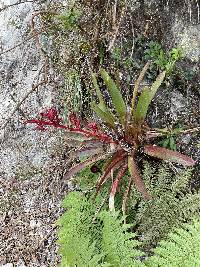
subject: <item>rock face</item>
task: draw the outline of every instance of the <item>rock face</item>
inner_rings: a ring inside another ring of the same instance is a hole
[[[60,204],[63,192],[66,192],[66,186],[60,182],[60,168],[62,160],[58,159],[63,152],[62,137],[61,133],[52,134],[48,131],[44,132],[35,131],[35,126],[25,124],[25,120],[38,116],[38,113],[48,107],[56,105],[56,95],[54,87],[48,82],[34,89],[44,78],[44,61],[40,58],[40,54],[36,46],[35,41],[30,32],[30,21],[35,9],[44,7],[29,2],[7,7],[17,2],[15,1],[4,1],[4,5],[0,2],[0,8],[5,8],[0,14],[0,41],[1,45],[0,52],[0,142],[0,229],[1,236],[0,247],[0,266],[50,266],[52,260],[57,267],[58,256],[54,253],[57,249],[53,241],[55,237],[53,224],[58,216],[60,211]],[[52,177],[50,178],[53,167],[56,169]]]
[[[177,21],[177,24],[174,25],[173,31],[175,36],[178,36],[176,37],[177,41],[177,45],[181,47],[185,52],[185,56],[194,62],[198,62],[200,57],[200,25],[186,27],[182,28],[181,25],[182,25],[182,21]],[[179,29],[183,28],[182,29],[182,30]],[[177,29],[178,27],[178,31]]]
[[[66,148],[63,137],[63,133],[50,131],[42,132],[36,131],[35,127],[24,123],[28,119],[36,117],[43,110],[51,106],[59,106],[55,81],[59,80],[52,68],[48,67],[48,81],[43,85],[36,87],[45,77],[45,62],[37,48],[35,39],[30,33],[30,22],[35,10],[45,9],[48,1],[44,4],[37,4],[33,2],[27,2],[15,5],[16,1],[0,1],[1,12],[0,17],[0,136],[0,229],[1,236],[0,251],[0,266],[58,266],[59,258],[55,241],[56,234],[53,225],[61,212],[60,204],[62,197],[67,191],[67,187],[62,180],[62,175],[64,168],[64,156]],[[133,21],[134,31],[148,36],[161,42],[167,48],[178,46],[183,48],[188,67],[194,70],[198,67],[200,52],[200,36],[199,13],[200,5],[196,0],[183,1],[155,1],[131,1],[132,9],[135,15],[136,21]],[[168,111],[172,112],[173,120],[182,113],[187,102],[182,93],[172,90],[173,99],[167,98]],[[191,106],[198,102],[188,99]],[[48,2],[57,4],[57,0]]]

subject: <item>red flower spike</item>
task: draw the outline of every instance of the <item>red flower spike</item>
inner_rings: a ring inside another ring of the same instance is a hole
[[[54,123],[55,126],[60,124],[60,123],[62,120],[58,117],[58,113],[56,108],[52,107],[53,108],[48,109],[46,113],[43,113],[43,112],[39,114],[43,117],[41,118],[45,118],[47,119],[51,122]]]
[[[46,130],[45,126],[54,126],[55,128],[59,128],[67,130],[70,132],[74,132],[79,133],[83,135],[87,138],[95,138],[99,140],[100,141],[108,143],[113,143],[114,141],[107,135],[99,131],[96,123],[93,122],[88,124],[88,126],[89,130],[83,129],[81,129],[81,122],[80,120],[74,112],[69,115],[69,119],[72,125],[71,127],[60,124],[62,120],[60,119],[57,111],[56,108],[52,107],[45,112],[40,113],[42,119],[34,119],[26,121],[25,123],[34,123],[38,125],[37,128],[39,130],[44,131]]]
[[[42,125],[38,125],[36,128],[37,130],[42,131],[46,131],[47,129]]]
[[[77,127],[77,131],[79,129],[80,131],[81,126],[80,128],[81,124],[80,119],[79,120],[76,114],[76,113],[73,112],[69,114],[69,120],[71,123],[73,127],[74,125],[76,129]]]
[[[94,133],[98,132],[98,127],[96,123],[94,122],[92,122],[88,124],[87,127],[91,129],[91,131],[92,129]]]

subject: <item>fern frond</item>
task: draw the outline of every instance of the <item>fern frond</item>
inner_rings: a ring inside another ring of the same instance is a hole
[[[76,192],[73,192],[68,194],[63,203],[63,206],[68,209],[59,220],[58,223],[60,227],[58,235],[58,242],[60,246],[60,252],[62,256],[61,266],[75,267],[140,267],[145,266],[135,259],[143,254],[135,248],[139,245],[139,242],[134,239],[135,235],[129,231],[131,225],[125,225],[122,223],[123,219],[119,217],[119,213],[111,213],[105,210],[100,212],[96,219],[95,223],[91,223],[95,213],[94,203],[92,203],[91,199],[80,193]]]
[[[146,202],[140,197],[133,186],[132,189],[129,203],[132,202],[132,204],[128,206],[128,211],[137,225],[137,234],[141,236],[141,239],[144,246],[153,246],[167,235],[173,227],[177,227],[183,222],[192,220],[191,218],[199,214],[200,206],[200,192],[190,192],[188,188],[188,183],[191,176],[191,170],[185,170],[176,175],[169,170],[166,165],[160,168],[156,172],[151,170],[151,166],[149,164],[145,164],[145,169],[143,174],[145,185],[153,199]]]
[[[102,252],[106,255],[105,259],[107,263],[112,264],[109,266],[116,267],[139,267],[145,266],[135,258],[142,255],[142,252],[135,249],[139,244],[139,242],[133,239],[135,236],[135,234],[127,231],[130,229],[131,225],[123,224],[123,219],[119,219],[119,212],[111,213],[105,211],[100,213],[100,217],[103,222],[102,237]]]
[[[149,258],[146,263],[146,266],[151,267],[199,267],[200,265],[200,220],[194,220],[191,225],[188,223],[183,225],[181,228],[177,228],[175,231],[168,235],[168,240],[160,242],[158,247],[154,250],[155,255]]]
[[[60,252],[62,256],[61,266],[65,267],[67,266],[72,267],[76,266],[81,267],[83,266],[88,267],[100,267],[99,262],[103,255],[99,253],[95,245],[95,241],[92,237],[92,232],[90,228],[92,214],[93,216],[94,209],[91,203],[85,200],[87,199],[78,192],[71,192],[68,196],[63,202],[63,206],[69,210],[59,219],[58,224],[60,228],[58,235],[58,242],[60,246]]]

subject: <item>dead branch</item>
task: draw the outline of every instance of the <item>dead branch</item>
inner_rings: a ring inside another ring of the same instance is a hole
[[[110,51],[113,47],[116,39],[119,32],[119,29],[123,18],[125,13],[126,7],[126,0],[124,6],[122,9],[120,17],[118,23],[116,23],[116,14],[117,4],[117,0],[115,2],[115,4],[113,10],[113,18],[112,20],[113,24],[113,28],[114,32],[113,33],[113,37],[110,42],[108,47],[107,51]]]
[[[57,15],[57,12],[53,11],[49,11],[41,10],[43,11],[38,11],[33,14],[31,18],[30,24],[32,32],[32,33],[34,36],[36,41],[36,45],[38,49],[41,53],[42,56],[44,56],[44,52],[45,53],[40,42],[39,35],[41,34],[36,30],[35,25],[35,18],[39,16],[40,15],[46,14]]]
[[[12,47],[8,49],[3,51],[3,52],[0,53],[0,56],[13,50],[22,45],[28,41],[35,37],[33,33],[33,36],[30,36],[26,38],[26,39]]]

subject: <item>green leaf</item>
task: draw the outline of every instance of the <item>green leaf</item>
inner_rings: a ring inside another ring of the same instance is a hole
[[[70,153],[70,161],[72,161],[74,159],[78,158],[80,159],[84,157],[88,157],[96,154],[102,154],[104,153],[102,144],[100,145],[98,146],[100,147],[87,147],[79,148],[76,150]]]
[[[170,142],[169,138],[165,139],[162,143],[162,147],[167,148],[169,146],[169,142]]]
[[[88,136],[87,138],[83,133],[68,131],[66,131],[65,134],[65,139],[74,141],[78,141],[82,142],[86,140],[88,140]]]
[[[111,112],[107,107],[102,94],[98,84],[97,81],[96,77],[94,73],[91,74],[92,78],[92,81],[96,91],[98,99],[99,99],[99,104],[97,105],[99,109],[101,109],[105,114],[106,112],[106,116],[109,120],[110,121],[114,122],[115,120],[114,116]],[[101,117],[103,119],[99,114],[95,111],[99,117]],[[95,109],[97,108],[95,107],[94,107]],[[94,106],[93,103],[92,105]],[[113,125],[114,127],[114,124]]]
[[[145,120],[149,106],[158,89],[163,81],[165,77],[165,71],[158,75],[158,76],[155,82],[152,85],[150,90],[148,87],[144,87],[143,91],[140,96],[138,102],[136,109],[133,115],[136,121],[141,121]]]
[[[113,80],[106,71],[107,70],[101,69],[100,72],[105,84],[106,85],[112,99],[113,104],[119,117],[120,122],[124,125],[126,110],[126,106],[121,93],[117,86]]]
[[[91,108],[103,121],[104,122],[112,128],[114,128],[115,124],[114,125],[115,120],[113,116],[108,112],[108,113],[102,110],[99,106],[99,105],[94,102],[93,102],[89,105],[91,105]]]
[[[134,90],[133,88],[132,104],[131,103],[132,109],[131,113],[133,114],[135,109],[135,103],[138,92],[139,86],[144,77],[146,72],[150,65],[150,64],[149,60],[145,65],[140,73],[139,77],[138,78],[135,83]]]
[[[106,105],[104,101],[104,99],[98,84],[97,81],[96,77],[94,73],[91,74],[92,78],[92,81],[96,91],[97,96],[99,100],[99,108],[103,111],[105,112],[107,109]]]

